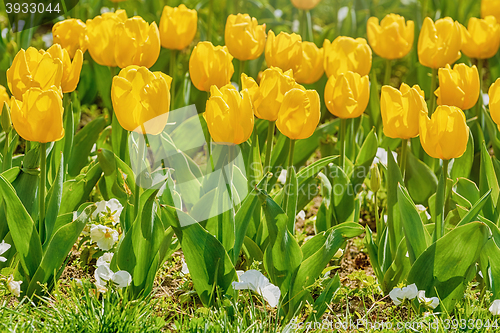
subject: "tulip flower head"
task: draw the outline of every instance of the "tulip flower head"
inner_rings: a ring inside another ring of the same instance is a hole
[[[462,50],[464,54],[471,58],[486,59],[493,57],[497,52],[500,46],[500,26],[495,17],[490,15],[485,17],[484,19],[470,18],[469,20],[467,29],[460,24],[462,36]]]
[[[488,92],[489,98],[489,106],[490,114],[492,119],[497,125],[500,131],[500,79],[497,79],[490,87]]]
[[[428,17],[426,17],[423,24],[419,37],[418,44],[418,50],[419,62],[424,66],[436,69],[455,62],[459,59],[461,55],[460,51],[462,44],[461,31],[460,24],[449,17],[437,20],[435,23]]]
[[[196,10],[189,9],[183,4],[181,4],[177,7],[173,7],[165,6],[161,16],[159,28],[161,40],[161,44],[164,48],[176,50],[183,50],[192,43],[197,31],[197,22],[198,18]]]
[[[240,94],[233,85],[227,84],[220,89],[213,85],[211,89],[211,95],[207,102],[205,116],[208,128],[214,142],[227,145],[236,145],[247,141],[253,130],[254,120],[254,116],[252,108],[252,103],[247,89],[242,90]]]
[[[317,6],[321,0],[291,0],[292,4],[297,8],[303,10],[310,10]]]
[[[380,25],[377,17],[369,17],[367,24],[367,34],[370,45],[375,53],[381,57],[387,59],[399,59],[407,55],[410,51],[412,49],[414,37],[414,22],[409,19],[406,23],[404,17],[396,14],[388,14],[381,20]]]
[[[323,46],[325,54],[324,55],[324,68],[328,77],[335,76],[336,77],[349,71],[355,72],[363,76],[368,75],[371,69],[372,61],[372,51],[364,38],[360,38],[354,39],[350,37],[339,36],[332,42],[325,40]]]
[[[279,111],[284,98],[285,94],[295,86],[295,82],[293,78],[293,72],[290,70],[284,73],[280,68],[272,67],[265,70],[260,81],[260,86],[251,78],[242,73],[242,88],[248,90],[253,104],[255,114],[258,118],[273,121],[277,120]]]
[[[465,115],[458,107],[452,106],[446,106],[442,105],[437,107],[430,119],[424,111],[420,115],[419,123],[420,133],[420,141],[423,148],[429,156],[445,160],[461,157],[466,149],[469,136],[469,128],[466,123]]]
[[[428,112],[423,92],[417,84],[411,88],[403,82],[399,90],[387,85],[382,87],[381,96],[381,113],[384,133],[387,137],[394,138],[408,139],[418,136],[419,132],[419,118],[421,112]]]
[[[302,58],[299,66],[297,70],[294,74],[295,79],[298,83],[305,84],[310,84],[314,83],[319,80],[322,76],[324,72],[323,64],[324,58],[324,50],[317,47],[314,43],[310,42],[302,42]]]
[[[500,0],[481,0],[481,18],[485,18],[490,15],[495,16],[497,22],[500,22]]]
[[[389,296],[393,301],[395,305],[399,305],[406,299],[413,299],[417,296],[418,292],[418,288],[415,284],[411,284],[406,287],[400,288],[395,288],[389,292]]]
[[[63,119],[64,110],[62,104],[62,99],[59,92],[51,89],[47,90],[43,90],[39,88],[31,88],[23,94],[22,100],[18,100],[13,96],[11,100],[11,116],[13,125],[18,134],[26,140],[44,143],[61,140],[64,136]]]
[[[437,97],[437,105],[450,105],[458,107],[462,110],[466,110],[472,108],[476,103],[479,97],[480,87],[480,80],[477,68],[474,66],[470,67],[462,63],[454,65],[453,69],[447,64],[445,68],[440,68],[438,73],[439,81],[439,88],[434,92]]]
[[[369,88],[369,80],[368,76],[361,76],[360,74],[349,71],[344,74],[340,74],[338,77],[331,76],[326,85],[324,95],[326,105],[331,114],[344,119],[352,118],[356,118],[362,115],[368,105],[370,89]]]
[[[282,134],[293,140],[305,139],[311,136],[314,132],[319,122],[321,114],[320,109],[320,99],[316,90],[307,90],[301,86],[297,86],[286,93],[280,108],[276,125]]]
[[[276,37],[271,29],[268,34],[268,37],[265,49],[265,58],[268,67],[278,67],[285,71],[292,69],[295,72],[300,65],[302,56],[302,51],[301,44],[302,40],[301,36],[293,33],[289,34],[281,31]]]
[[[228,51],[227,46],[215,46],[210,42],[200,42],[193,50],[189,62],[189,71],[192,82],[198,90],[205,91],[210,91],[211,86],[214,85],[220,88],[229,83],[234,72],[234,67],[232,63],[233,56]]]
[[[25,92],[31,88],[39,88],[42,90],[53,90],[60,91],[63,75],[63,64],[61,60],[53,58],[51,54],[47,53],[41,53],[36,49],[30,46],[26,51],[22,49],[18,52],[13,61],[11,66],[6,73],[8,85],[13,96],[18,100],[22,100]]]
[[[2,111],[4,107],[4,103],[10,104],[10,98],[7,92],[6,93],[6,89],[4,86],[0,85],[0,116],[2,113]]]
[[[168,120],[168,114],[170,107],[170,86],[172,78],[160,72],[151,72],[146,67],[132,66],[128,66],[120,71],[119,75],[113,78],[111,92],[112,102],[116,116],[121,126],[128,131],[133,131],[144,134],[156,135],[162,132]]]
[[[88,47],[89,41],[87,34],[87,28],[85,24],[81,20],[77,19],[68,19],[55,23],[52,29],[53,40],[54,44],[60,44],[68,53],[72,60],[75,56],[77,50],[81,50],[82,53],[85,53]]]
[[[78,84],[80,77],[81,70],[83,63],[83,54],[81,50],[76,50],[75,55],[72,62],[67,50],[63,48],[58,44],[53,44],[46,52],[52,56],[53,59],[58,59],[62,62],[63,66],[63,73],[61,83],[62,92],[67,93],[71,92],[75,90]],[[43,51],[39,51],[43,55],[45,52]]]
[[[257,19],[249,16],[248,14],[240,14],[234,15],[232,14],[228,16],[225,28],[225,42],[230,54],[241,61],[252,60],[258,58],[263,53],[266,43],[266,39],[265,24],[259,26]]]

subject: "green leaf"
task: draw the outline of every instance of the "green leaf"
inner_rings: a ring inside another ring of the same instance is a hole
[[[484,280],[487,287],[492,293],[492,299],[500,299],[500,263],[497,258],[500,258],[500,250],[497,243],[491,238],[486,244],[481,252],[479,261]]]
[[[46,200],[47,201],[46,206],[47,208],[45,220],[45,238],[42,243],[44,243],[50,239],[54,231],[54,225],[59,214],[59,209],[62,201],[63,187],[63,181],[65,172],[64,169],[64,157],[62,152],[60,156],[59,168],[54,182],[47,195]]]
[[[336,165],[331,166],[331,171],[334,176],[333,179],[331,199],[331,207],[335,224],[338,224],[349,221],[353,221],[355,210],[355,192],[349,179],[342,169]]]
[[[497,221],[499,213],[495,208],[496,208],[499,199],[500,189],[492,161],[487,149],[486,145],[483,140],[481,147],[481,163],[479,177],[479,184],[480,194],[483,195],[491,189],[491,196],[490,198],[483,208],[483,213],[485,217],[495,222]]]
[[[474,140],[473,135],[471,131],[469,131],[469,139],[467,143],[467,147],[465,153],[461,157],[454,159],[451,171],[451,178],[455,180],[460,177],[467,178],[469,177],[472,167],[474,159]]]
[[[364,244],[366,249],[367,249],[370,262],[378,281],[383,281],[383,276],[380,265],[378,261],[378,249],[374,241],[373,240],[373,234],[371,230],[368,225],[365,228],[365,233]]]
[[[378,146],[378,140],[377,136],[375,132],[375,128],[372,128],[362,145],[357,157],[356,158],[354,167],[350,177],[351,182],[355,193],[359,193],[361,191],[361,187],[366,177],[370,171],[370,167],[376,155]]]
[[[422,204],[427,206],[429,197],[436,192],[438,180],[434,172],[423,162],[419,160],[408,150],[407,163],[405,184],[411,197],[416,204]]]
[[[385,272],[383,280],[381,284],[382,290],[386,293],[390,292],[391,290],[406,279],[411,268],[412,267],[409,259],[406,255],[407,251],[406,241],[403,237],[400,242],[394,255],[394,259],[388,268]]]
[[[397,190],[399,184],[403,184],[402,176],[399,168],[395,161],[391,150],[387,148],[388,169],[386,173],[387,191],[387,227],[389,236],[391,257],[395,258],[397,249],[403,237],[403,231],[400,219]]]
[[[102,169],[99,164],[95,164],[87,171],[76,178],[76,179],[64,182],[63,187],[63,192],[62,196],[64,199],[61,203],[59,214],[63,214],[75,211],[81,204],[88,200],[89,196],[97,182],[101,177],[102,173]]]
[[[473,206],[461,220],[458,224],[457,226],[465,225],[466,224],[472,222],[476,220],[476,218],[488,200],[491,194],[491,190],[490,190],[480,198],[480,200],[473,205]]]
[[[456,192],[466,199],[467,199],[470,204],[473,205],[479,200],[481,196],[478,188],[474,182],[466,178],[460,178],[457,180],[456,187]]]
[[[306,321],[308,322],[312,321],[319,322],[323,314],[327,309],[337,291],[339,290],[341,286],[340,279],[338,273],[336,273],[334,278],[330,279],[329,282],[315,301],[311,313]]]

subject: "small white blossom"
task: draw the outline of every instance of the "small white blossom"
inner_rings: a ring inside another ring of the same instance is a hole
[[[110,264],[112,260],[114,253],[110,252],[107,252],[97,259],[96,267],[97,266],[102,266],[100,265]]]
[[[285,184],[286,183],[287,171],[286,169],[283,169],[280,174],[278,178],[278,182],[283,183],[281,184]]]
[[[496,316],[500,315],[500,299],[495,299],[497,300],[494,300],[489,309],[489,310],[491,314]]]
[[[422,205],[418,204],[420,205],[416,205],[416,207],[419,213],[424,212],[425,212],[427,219],[431,219],[431,215],[428,212],[426,207]]]
[[[418,287],[414,284],[409,285],[409,286],[401,288],[395,288],[389,293],[389,297],[392,299],[395,304],[395,305],[399,305],[406,299],[413,299],[417,296],[418,292]]]
[[[430,308],[435,309],[439,304],[439,300],[437,297],[433,297],[429,298],[425,297],[425,290],[419,290],[418,293],[417,297],[419,302]]]
[[[181,259],[182,265],[182,266],[181,270],[182,274],[186,275],[190,273],[187,264],[183,258]]]
[[[101,201],[96,203],[97,209],[93,212],[92,217],[93,220],[97,220],[101,217],[111,219],[113,226],[120,222],[120,217],[123,207],[117,199],[114,198],[108,201]]]
[[[20,285],[22,284],[22,281],[16,281],[14,280],[14,276],[11,274],[7,280],[7,286],[9,291],[17,297],[20,297],[21,289]]]
[[[380,162],[382,164],[386,166],[387,166],[388,162],[387,150],[386,150],[382,148],[378,148],[377,151],[376,156],[374,159],[372,164],[376,164]],[[397,154],[396,152],[392,152],[394,159],[397,160]]]
[[[6,241],[2,240],[2,242],[0,244],[0,262],[6,262],[7,260],[6,258],[1,255],[6,252],[11,246],[10,244],[4,242]]]
[[[305,220],[306,216],[306,212],[305,214],[304,210],[302,210],[297,214],[296,218],[299,219]]]
[[[262,296],[268,303],[271,307],[275,307],[278,305],[280,296],[281,295],[280,290],[278,287],[270,283],[268,279],[260,272],[256,270],[250,270],[238,275],[240,282],[232,282],[233,289],[238,290],[243,290],[248,289],[253,291],[257,293]]]
[[[132,281],[132,277],[128,272],[121,270],[115,273],[111,270],[109,264],[105,264],[98,266],[94,273],[94,276],[96,280],[95,284],[99,292],[106,292],[107,290],[105,281],[112,281],[117,288],[123,288],[129,286]]]
[[[90,233],[91,241],[97,243],[97,245],[101,250],[106,251],[110,250],[118,240],[119,235],[117,231],[106,226],[100,225],[91,225]]]

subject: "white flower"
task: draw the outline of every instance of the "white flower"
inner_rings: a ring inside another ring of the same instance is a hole
[[[182,264],[181,273],[185,275],[189,274],[190,273],[187,265],[183,257],[181,260]]]
[[[14,281],[14,276],[11,274],[7,280],[7,286],[10,292],[16,296],[16,297],[20,297],[20,295],[21,291],[20,286],[22,283],[22,281]]]
[[[380,162],[382,164],[386,166],[387,166],[388,162],[387,150],[382,148],[378,148],[377,151],[376,156],[374,159],[372,164],[376,164]],[[392,152],[393,155],[395,160],[397,160],[397,154],[396,152]]]
[[[93,212],[92,217],[93,220],[96,220],[100,217],[107,217],[112,220],[113,225],[116,225],[120,221],[120,217],[123,207],[117,199],[114,198],[108,201],[101,201],[96,203],[97,209]]]
[[[489,309],[492,315],[500,315],[500,299],[495,299],[497,300],[494,300]]]
[[[395,288],[389,293],[389,297],[392,299],[395,304],[395,305],[399,305],[406,299],[413,299],[417,296],[418,292],[418,287],[414,284],[409,285],[409,286],[401,288]]]
[[[110,269],[109,264],[105,264],[98,266],[94,273],[94,276],[96,280],[95,284],[99,292],[106,292],[107,290],[105,281],[112,281],[117,288],[123,288],[129,286],[132,281],[132,277],[128,272],[121,270],[115,273]]]
[[[433,297],[429,298],[425,297],[425,290],[419,290],[418,293],[417,297],[419,302],[430,308],[435,309],[439,304],[439,300],[437,297]]]
[[[232,282],[233,289],[238,290],[243,290],[248,289],[253,291],[257,293],[262,296],[268,302],[271,307],[276,307],[279,301],[280,295],[280,289],[276,286],[270,283],[268,279],[260,272],[256,270],[250,270],[238,275],[240,282]]]
[[[119,235],[117,231],[108,227],[101,225],[91,225],[90,233],[91,241],[96,242],[98,247],[102,250],[107,251],[111,249],[118,240]]]
[[[6,241],[2,240],[2,242],[0,244],[0,262],[5,262],[8,260],[4,257],[2,257],[2,254],[6,252],[11,246],[10,244],[4,242]]]
[[[287,171],[286,169],[283,169],[280,174],[278,178],[278,182],[283,183],[281,184],[285,184],[286,183]]]
[[[305,210],[301,210],[297,215],[296,218],[299,219],[305,220],[306,214],[304,211]]]
[[[110,264],[113,257],[114,253],[110,252],[107,252],[97,259],[96,267],[97,266],[99,266],[107,264],[109,265]]]
[[[426,207],[422,205],[418,204],[420,205],[416,205],[417,210],[419,213],[424,212],[425,212],[427,219],[430,219],[431,217],[431,216],[428,212]]]

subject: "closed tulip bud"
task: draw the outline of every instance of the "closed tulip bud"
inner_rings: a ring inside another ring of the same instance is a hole
[[[188,9],[184,4],[180,4],[178,7],[174,7],[165,6],[162,13],[159,27],[161,39],[161,43],[164,48],[177,50],[181,50],[190,45],[196,35],[198,18],[196,10]]]
[[[497,125],[500,131],[500,79],[497,79],[490,87],[488,92],[489,98],[489,108],[491,116],[493,120]]]
[[[362,115],[368,104],[370,91],[369,88],[369,80],[368,76],[361,76],[360,74],[349,71],[344,74],[340,74],[339,77],[331,76],[326,85],[324,97],[327,108],[334,115],[343,119],[356,118]]]
[[[500,22],[500,0],[482,0],[481,3],[481,18],[485,18],[490,15],[495,16],[497,22]]]
[[[470,67],[462,63],[454,65],[453,69],[448,65],[444,68],[440,68],[438,73],[439,81],[439,88],[434,92],[437,97],[437,105],[449,105],[458,107],[462,110],[466,110],[472,108],[476,103],[479,97],[480,83],[479,75],[476,66]]]
[[[484,19],[470,18],[469,20],[467,30],[464,26],[460,25],[462,34],[462,50],[464,54],[471,58],[486,59],[493,57],[498,51],[500,44],[500,26],[494,16],[488,16]]]
[[[247,77],[244,73],[242,76],[242,88],[248,90],[253,103],[255,115],[259,118],[271,121],[276,121],[278,117],[278,113],[286,93],[294,87],[295,83],[292,71],[283,72],[280,68],[272,67],[265,70],[260,81],[260,87],[251,77]]]
[[[62,104],[62,99],[58,91],[50,89],[48,90],[43,90],[39,88],[31,88],[23,94],[22,102],[13,97],[11,98],[11,116],[13,125],[17,133],[26,140],[44,143],[58,141],[64,137],[63,116],[64,110]]]
[[[404,17],[396,14],[387,14],[382,20],[379,25],[379,19],[375,17],[369,17],[367,24],[367,34],[370,45],[375,53],[381,57],[387,59],[399,59],[407,55],[410,51],[412,49],[414,37],[414,22],[409,20],[405,23]]]
[[[427,113],[421,112],[419,121],[420,135],[420,141],[423,148],[429,156],[445,160],[461,157],[466,149],[469,136],[469,128],[466,123],[465,115],[458,107],[452,106],[443,106],[436,107],[436,110],[429,119]]]
[[[115,58],[115,44],[117,44],[116,32],[119,24],[124,22],[128,19],[125,10],[119,10],[114,13],[110,12],[97,16],[93,19],[86,22],[87,28],[87,34],[89,41],[89,45],[88,50],[94,61],[101,65],[113,67],[117,65]],[[132,50],[127,50],[128,53],[133,53]]]
[[[63,73],[63,65],[61,59],[55,59],[48,53],[41,53],[36,49],[30,46],[26,51],[22,49],[18,52],[13,61],[11,66],[6,73],[8,85],[13,96],[18,100],[22,100],[24,94],[28,89],[36,87],[45,90],[51,89],[60,90]]]
[[[291,0],[292,3],[296,8],[304,10],[310,10],[317,6],[321,0]]]
[[[266,43],[266,39],[265,24],[259,26],[257,19],[249,16],[248,14],[242,14],[232,15],[232,14],[228,16],[225,29],[225,43],[230,53],[237,59],[243,61],[256,59],[263,53]]]
[[[167,123],[170,104],[170,86],[173,78],[161,72],[151,72],[145,67],[141,67],[133,65],[121,70],[119,74],[113,78],[111,92],[111,96],[114,110],[117,118],[121,126],[128,131],[134,131],[138,133],[156,135],[162,132]]]
[[[437,20],[435,23],[428,17],[426,17],[423,24],[419,37],[418,44],[418,50],[419,62],[424,66],[436,69],[452,63],[459,59],[461,55],[460,51],[462,43],[460,24],[449,17]]]
[[[370,180],[370,186],[371,190],[375,193],[377,193],[380,188],[381,184],[381,178],[378,166],[376,165],[378,164],[373,164],[371,167],[370,171],[371,175]]]
[[[236,145],[247,141],[252,133],[254,124],[254,117],[251,100],[247,90],[243,89],[240,94],[232,84],[228,84],[219,89],[214,84],[210,90],[211,95],[207,102],[205,116],[206,122],[213,141],[221,144],[232,145]]]
[[[324,68],[328,77],[334,76],[338,76],[349,71],[355,72],[363,76],[368,75],[371,69],[372,59],[372,51],[364,38],[360,38],[354,39],[350,37],[339,36],[332,42],[325,40],[323,46],[325,54],[324,59]]]
[[[0,86],[0,115],[2,112],[2,110],[4,106],[4,103],[8,103],[7,104],[10,102],[10,98],[7,92],[5,87],[1,85]]]
[[[408,139],[418,136],[419,132],[419,117],[421,112],[428,112],[423,93],[417,85],[411,88],[403,82],[399,90],[387,85],[382,87],[381,96],[381,113],[384,133],[387,137],[394,138]]]
[[[69,55],[67,50],[62,48],[60,44],[54,44],[46,51],[51,55],[53,59],[58,59],[62,62],[63,66],[63,74],[61,84],[62,92],[67,93],[71,92],[75,90],[78,84],[80,77],[81,70],[83,62],[83,54],[81,50],[76,50],[75,56],[72,62]],[[40,51],[41,55],[46,52]]]
[[[286,93],[280,108],[276,125],[282,134],[293,140],[301,139],[305,139],[311,136],[314,132],[320,120],[320,99],[316,90],[305,90],[302,86],[298,85]]]
[[[219,89],[229,83],[234,72],[234,67],[232,63],[233,56],[228,51],[227,46],[215,46],[210,42],[200,42],[193,50],[189,62],[189,71],[192,82],[198,90],[205,91],[210,91],[212,85],[216,85]]]
[[[295,79],[298,83],[305,84],[310,84],[314,83],[319,80],[322,76],[324,72],[323,64],[324,58],[324,50],[317,47],[314,43],[310,42],[302,42],[302,58],[299,66],[297,70],[294,74]]]
[[[87,29],[85,23],[78,19],[68,19],[56,23],[52,28],[53,42],[56,44],[60,44],[69,54],[72,59],[74,58],[77,50],[81,50],[82,53],[85,53],[88,47],[89,41],[87,34]]]
[[[293,33],[289,34],[281,31],[276,37],[271,29],[268,34],[268,37],[265,49],[265,58],[268,67],[278,67],[285,71],[291,70],[296,71],[301,62],[302,52],[301,44],[302,40],[301,36]]]

